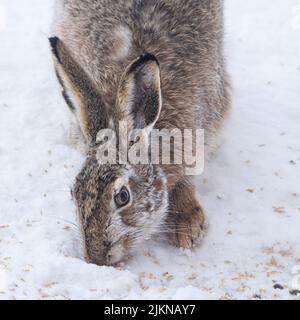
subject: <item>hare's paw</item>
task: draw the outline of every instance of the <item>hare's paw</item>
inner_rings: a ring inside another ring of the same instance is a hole
[[[204,235],[205,229],[205,222],[204,214],[202,208],[198,206],[193,209],[192,211],[179,213],[169,217],[169,219],[167,220],[169,232],[168,230],[169,237],[173,244],[176,246],[184,248],[191,248],[194,246],[199,244],[201,240]]]
[[[205,215],[203,210],[201,206],[195,196],[193,190],[187,190],[189,189],[182,190],[180,187],[180,190],[176,190],[171,198],[171,202],[170,206],[171,210],[167,219],[166,223],[168,230],[168,234],[171,241],[174,245],[179,247],[186,248],[191,248],[194,246],[199,244],[204,235],[206,227],[205,224]]]

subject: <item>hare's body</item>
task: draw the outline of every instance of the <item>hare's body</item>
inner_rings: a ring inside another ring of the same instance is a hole
[[[57,22],[56,35],[62,40],[85,70],[94,80],[108,106],[114,108],[118,85],[123,72],[129,63],[145,52],[153,53],[157,58],[160,64],[163,93],[163,108],[161,116],[156,124],[156,128],[189,128],[194,125],[205,130],[206,134],[207,148],[214,148],[211,144],[215,139],[216,134],[229,108],[228,81],[224,68],[223,49],[223,0],[118,0],[114,1],[102,0],[65,0],[61,19]]]
[[[116,105],[120,99],[120,84],[126,68],[136,59],[147,52],[155,56],[159,63],[162,88],[162,102],[161,112],[153,127],[160,129],[178,128],[182,129],[200,128],[205,130],[206,147],[209,152],[214,146],[214,141],[230,107],[230,99],[227,76],[224,65],[223,50],[223,0],[217,0],[90,0],[64,0],[56,23],[55,34],[68,50],[73,58],[91,80],[92,86],[96,88],[105,109],[105,116],[97,110],[88,111],[84,121],[80,119],[82,131],[85,125],[92,122],[90,128],[85,130],[93,137],[103,125],[96,123],[101,121],[107,125],[111,119],[116,117]],[[188,246],[199,236],[200,228],[203,223],[203,216],[201,208],[197,201],[192,180],[182,174],[182,167],[170,166],[162,169],[167,182],[169,209],[168,224],[172,238],[177,245]],[[91,86],[86,89],[82,88],[83,92],[91,91]],[[52,43],[56,56],[57,52],[56,44]],[[60,80],[67,85],[71,81]],[[158,90],[158,82],[153,86]],[[90,134],[92,127],[95,131]],[[65,77],[60,74],[60,79]],[[97,117],[102,117],[98,122]]]

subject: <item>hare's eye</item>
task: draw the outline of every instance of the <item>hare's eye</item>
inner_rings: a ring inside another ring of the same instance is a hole
[[[116,194],[114,199],[116,204],[118,208],[122,207],[128,204],[130,200],[130,196],[129,192],[126,187],[123,187],[120,192],[117,195]]]

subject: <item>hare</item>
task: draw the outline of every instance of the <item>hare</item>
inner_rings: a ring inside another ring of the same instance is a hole
[[[202,237],[205,220],[204,212],[197,196],[194,177],[185,174],[184,164],[141,164],[101,163],[97,156],[100,145],[97,135],[102,129],[109,128],[119,131],[119,121],[125,121],[129,130],[147,128],[146,135],[150,137],[153,129],[192,128],[204,128],[206,155],[211,152],[231,106],[229,80],[225,66],[223,48],[223,0],[84,0],[63,0],[55,23],[54,36],[50,39],[56,75],[62,87],[63,96],[76,120],[86,146],[86,161],[75,181],[72,193],[78,210],[85,247],[86,261],[100,265],[114,265],[127,257],[138,244],[156,234],[164,232],[176,247],[190,248]]]

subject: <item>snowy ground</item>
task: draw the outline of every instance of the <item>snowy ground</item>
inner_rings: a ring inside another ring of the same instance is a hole
[[[192,252],[184,252],[157,240],[148,242],[123,268],[117,269],[86,264],[82,259],[79,236],[73,223],[77,221],[69,191],[72,181],[82,162],[80,153],[66,143],[67,121],[67,109],[62,100],[53,72],[47,38],[50,33],[53,0],[1,0],[0,5],[0,156],[0,299],[83,299],[156,298],[179,299],[185,298],[208,299],[248,299],[255,298],[300,299],[289,291],[297,286],[300,269],[300,220],[300,124],[300,12],[298,0],[259,0],[250,1],[226,0],[227,58],[234,88],[234,108],[222,147],[216,159],[206,166],[205,174],[199,179],[199,190],[210,224],[207,236],[201,247]],[[273,288],[274,284],[281,284],[283,290]]]

